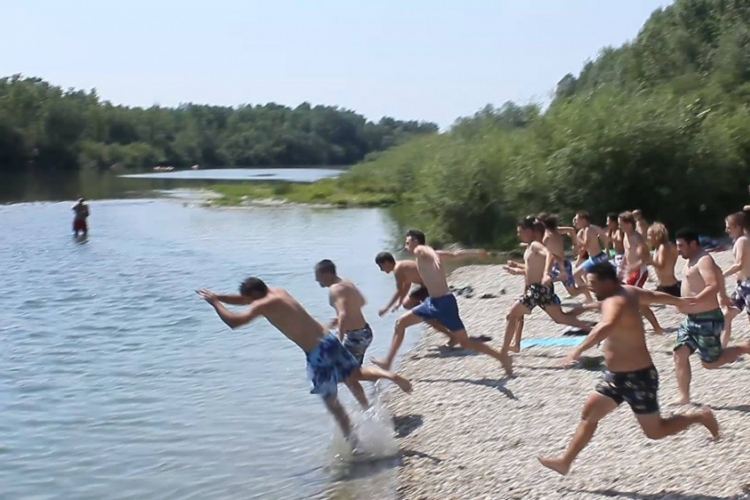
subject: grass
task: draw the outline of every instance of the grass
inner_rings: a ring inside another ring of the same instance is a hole
[[[402,194],[385,192],[379,189],[373,189],[366,183],[343,182],[335,178],[328,178],[311,183],[275,182],[253,182],[212,185],[211,189],[222,196],[213,203],[225,206],[237,206],[248,200],[282,200],[295,203],[310,204],[322,204],[340,207],[386,207],[395,205],[404,200]]]

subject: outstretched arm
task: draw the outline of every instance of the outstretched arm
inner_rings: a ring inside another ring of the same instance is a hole
[[[487,250],[481,249],[464,249],[466,250],[448,251],[440,250],[436,250],[437,255],[442,259],[445,258],[475,257],[486,258],[489,254]]]
[[[264,300],[257,301],[241,312],[237,313],[227,310],[218,298],[218,296],[209,290],[202,289],[197,291],[198,295],[212,305],[220,318],[226,325],[233,329],[237,328],[250,322],[257,317],[261,315],[260,311],[265,302]]]
[[[637,294],[639,302],[642,305],[660,304],[669,305],[677,307],[682,307],[692,305],[697,302],[694,297],[686,297],[682,298],[656,291],[634,287],[630,288]]]
[[[216,298],[221,302],[232,305],[247,305],[247,299],[238,293],[233,294],[215,294]]]

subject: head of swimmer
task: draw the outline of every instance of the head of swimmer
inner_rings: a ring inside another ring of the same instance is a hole
[[[747,217],[744,212],[736,212],[726,217],[725,222],[725,231],[731,238],[736,239],[743,235],[748,225]]]
[[[578,211],[573,219],[573,224],[576,229],[582,229],[590,225],[590,217],[587,211]]]
[[[636,218],[632,212],[627,211],[619,214],[618,219],[619,228],[625,233],[631,235],[636,229]]]
[[[647,231],[647,237],[648,243],[651,248],[657,248],[661,245],[667,244],[669,241],[669,233],[665,225],[659,222],[655,222],[650,225]]]
[[[536,217],[528,216],[517,223],[517,235],[521,241],[528,244],[539,239],[544,233],[544,225]]]
[[[379,252],[375,258],[375,262],[381,271],[387,274],[393,272],[396,263],[395,259],[391,253],[387,252]]]
[[[675,236],[678,253],[682,258],[689,259],[696,255],[702,251],[698,233],[692,229],[686,228],[676,232]]]
[[[421,245],[426,245],[426,238],[425,234],[421,231],[414,229],[410,229],[406,232],[405,243],[405,248],[409,253],[413,253],[416,248]]]
[[[249,277],[240,284],[239,291],[240,294],[245,300],[249,304],[256,300],[264,298],[268,292],[268,287],[260,278],[254,277]]]
[[[335,264],[331,260],[325,259],[318,262],[315,266],[315,278],[321,287],[329,287],[336,282],[338,278]]]
[[[612,296],[618,292],[620,288],[620,281],[618,278],[616,269],[609,261],[604,261],[595,264],[589,268],[587,275],[590,287],[594,292],[598,300],[603,300]]]

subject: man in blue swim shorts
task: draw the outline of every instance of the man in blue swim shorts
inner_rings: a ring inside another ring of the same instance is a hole
[[[397,319],[391,346],[388,355],[383,359],[372,358],[372,362],[385,369],[389,369],[403,340],[407,327],[433,320],[443,325],[450,333],[450,338],[465,348],[492,356],[505,364],[508,358],[485,344],[469,338],[460,316],[456,297],[450,292],[442,262],[443,258],[467,255],[469,251],[455,252],[437,251],[426,244],[426,238],[423,232],[413,229],[406,232],[405,249],[416,257],[417,268],[429,295],[423,302]],[[485,257],[486,251],[471,251]]]
[[[694,298],[695,305],[680,310],[688,315],[679,328],[673,355],[678,386],[679,398],[672,404],[681,405],[690,403],[690,384],[691,380],[690,355],[697,350],[703,366],[707,369],[715,369],[734,361],[743,354],[750,354],[750,342],[745,342],[739,345],[723,348],[721,342],[721,335],[725,325],[725,320],[719,304],[718,297],[723,279],[721,270],[710,254],[701,247],[697,232],[689,229],[679,230],[675,235],[678,253],[686,260],[682,275],[681,296]]]
[[[373,382],[383,378],[390,380],[408,394],[412,389],[411,383],[404,377],[378,367],[361,367],[359,362],[344,346],[335,333],[331,332],[314,318],[286,291],[280,288],[269,288],[260,278],[250,277],[241,284],[239,294],[226,294],[218,295],[205,288],[196,292],[213,307],[222,321],[232,329],[237,328],[263,316],[283,334],[301,348],[306,355],[308,376],[312,384],[311,393],[320,395],[329,411],[333,415],[347,441],[351,438],[352,431],[349,417],[337,397],[338,384],[343,382],[367,380]],[[235,313],[225,308],[222,302],[234,305],[248,305],[243,311]]]
[[[579,230],[578,245],[588,253],[588,258],[575,269],[574,274],[577,282],[582,282],[585,286],[585,277],[589,270],[597,263],[602,262],[609,261],[609,257],[602,249],[601,242],[606,246],[607,241],[606,232],[601,228],[595,225],[591,224],[588,212],[584,211],[578,211],[574,219],[574,227]],[[588,290],[585,292],[586,302],[594,302]]]

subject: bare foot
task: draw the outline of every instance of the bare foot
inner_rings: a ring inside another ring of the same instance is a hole
[[[413,390],[411,382],[407,379],[400,375],[394,374],[392,381],[404,392],[410,394]]]
[[[667,406],[678,406],[689,405],[691,402],[689,398],[679,398],[677,399],[672,402]]]
[[[371,358],[371,362],[377,366],[385,370],[390,370],[391,365],[392,364],[384,360],[372,357]]]
[[[443,346],[443,347],[448,349],[452,349],[457,347],[458,342],[454,341],[450,340],[452,341],[446,342]]]
[[[712,410],[708,405],[704,405],[701,410],[703,414],[703,424],[711,433],[715,441],[720,438],[720,432],[719,425]]]
[[[537,457],[539,462],[544,466],[562,475],[567,475],[571,466],[565,464],[561,459],[553,459],[549,458]]]
[[[519,344],[515,344],[510,346],[509,347],[509,351],[515,353],[520,353],[520,346]]]
[[[501,363],[508,377],[512,377],[513,375],[512,363],[512,359],[508,354],[504,354]]]

